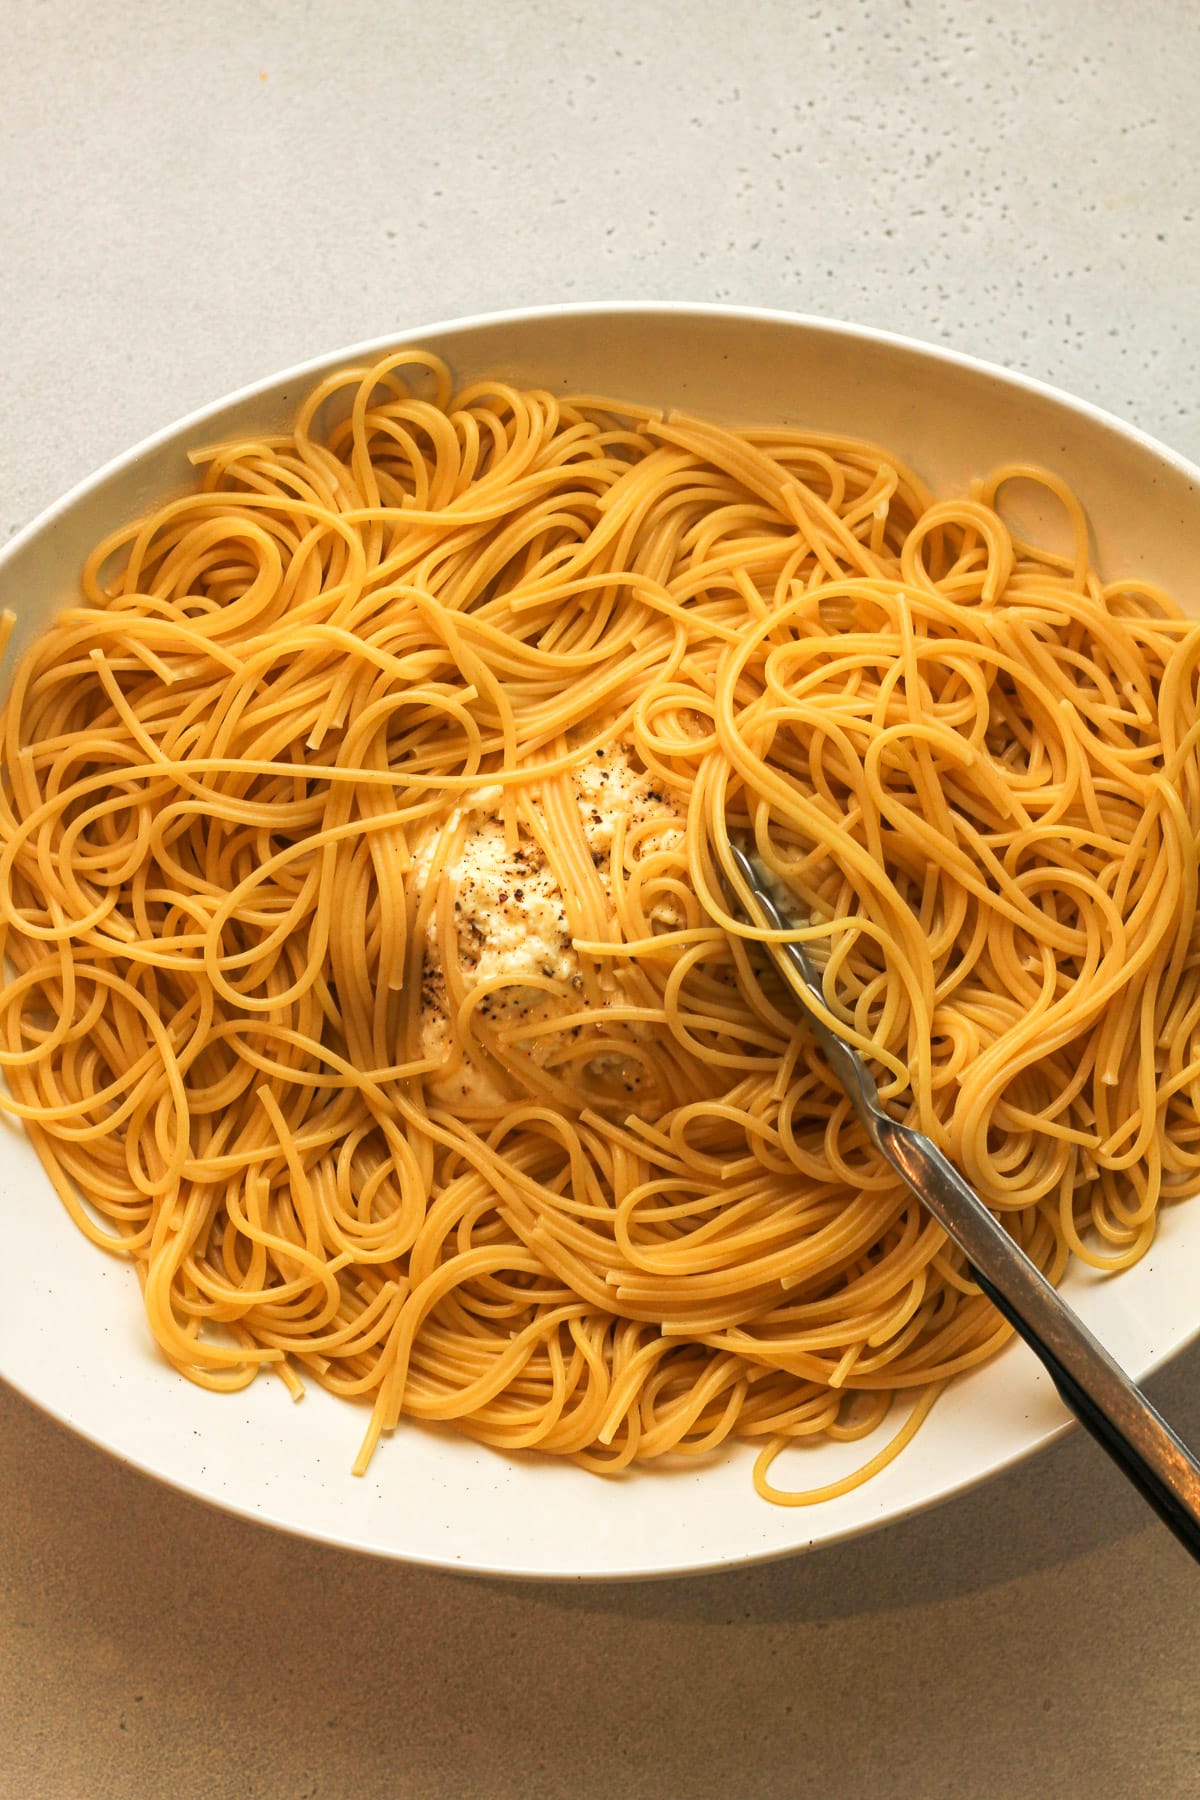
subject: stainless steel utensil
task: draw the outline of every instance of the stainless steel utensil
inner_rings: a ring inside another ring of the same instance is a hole
[[[804,948],[792,941],[766,946],[782,967],[806,1014],[816,1042],[874,1146],[967,1257],[980,1288],[1041,1359],[1065,1404],[1125,1473],[1184,1546],[1200,1562],[1200,1463],[990,1212],[965,1179],[927,1136],[892,1118],[880,1103],[876,1085],[859,1053],[827,1025],[812,1007],[825,1005],[819,981]],[[749,921],[778,931],[794,927],[779,910],[764,866],[734,844],[731,849],[759,916],[741,902]]]

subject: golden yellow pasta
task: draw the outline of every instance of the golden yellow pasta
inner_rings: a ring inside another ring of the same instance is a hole
[[[2,721],[0,1059],[8,1094],[79,1229],[137,1267],[153,1337],[177,1369],[206,1387],[239,1388],[267,1368],[299,1395],[304,1375],[371,1408],[358,1469],[402,1418],[442,1420],[506,1452],[534,1447],[599,1470],[756,1439],[759,1492],[786,1501],[767,1471],[786,1443],[867,1435],[903,1389],[917,1396],[894,1451],[948,1378],[992,1355],[1007,1332],[940,1231],[872,1154],[724,876],[730,835],[750,838],[793,895],[797,932],[821,958],[830,1016],[871,1058],[890,1106],[939,1141],[1053,1281],[1072,1257],[1117,1270],[1144,1254],[1163,1204],[1200,1186],[1200,939],[1196,926],[1200,775],[1200,628],[1145,583],[1100,580],[1078,503],[1050,473],[1004,468],[963,497],[934,499],[904,464],[872,444],[773,427],[739,430],[623,402],[477,382],[457,393],[437,358],[412,349],[323,382],[288,433],[197,450],[198,486],[98,545],[74,604],[16,665]],[[1042,482],[1066,509],[1075,550],[1060,556],[1012,538],[996,498],[1014,476]]]

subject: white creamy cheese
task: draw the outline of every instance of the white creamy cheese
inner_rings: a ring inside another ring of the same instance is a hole
[[[565,1017],[586,1005],[582,972],[559,883],[535,839],[522,827],[516,846],[509,848],[500,811],[501,789],[495,785],[474,791],[414,849],[414,879],[424,889],[441,845],[447,849],[441,872],[452,886],[458,977],[467,993],[498,977],[506,984],[480,1001],[479,1011],[489,1024],[502,1027]],[[627,829],[652,819],[664,820],[658,843],[679,844],[681,831],[664,823],[674,817],[674,807],[628,744],[594,752],[572,777],[585,840],[605,895],[611,894],[611,858],[617,821],[624,816]],[[445,1056],[454,1041],[450,988],[441,959],[433,915],[427,928],[421,1002],[421,1055]],[[459,1069],[429,1082],[431,1095],[444,1103],[464,1100],[492,1105],[502,1098],[469,1040]],[[520,1047],[534,1062],[544,1064],[553,1052],[551,1036],[526,1040]],[[539,975],[561,985],[551,994],[528,982]]]

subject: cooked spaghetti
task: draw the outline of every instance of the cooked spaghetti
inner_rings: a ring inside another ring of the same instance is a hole
[[[990,1357],[1007,1333],[952,1246],[875,1156],[819,1058],[727,875],[731,834],[750,839],[790,893],[797,933],[821,959],[830,1019],[870,1057],[890,1107],[936,1138],[1054,1282],[1072,1257],[1117,1270],[1145,1253],[1163,1203],[1200,1185],[1200,944],[1195,923],[1200,802],[1200,629],[1147,584],[1099,579],[1078,503],[1050,473],[1006,467],[964,497],[935,500],[902,462],[871,444],[775,427],[733,431],[688,415],[479,381],[455,394],[437,358],[411,350],[323,382],[287,433],[198,449],[199,486],[101,542],[84,570],[81,597],[17,664],[2,723],[0,914],[9,973],[0,1001],[0,1056],[9,1095],[78,1228],[137,1267],[153,1337],[176,1368],[208,1388],[238,1389],[266,1367],[299,1395],[304,1376],[371,1406],[359,1467],[401,1418],[442,1420],[506,1452],[535,1447],[599,1470],[756,1439],[759,1492],[786,1501],[767,1473],[784,1444],[868,1435],[904,1389],[916,1397],[894,1450],[948,1378]],[[1062,556],[1013,539],[996,503],[1012,477],[1041,482],[1065,508],[1075,548]]]

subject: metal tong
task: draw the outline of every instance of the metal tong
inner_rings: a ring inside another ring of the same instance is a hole
[[[768,944],[805,1010],[816,1043],[875,1147],[966,1256],[978,1286],[1042,1361],[1066,1406],[1104,1449],[1195,1559],[1200,1560],[1200,1463],[996,1219],[961,1174],[926,1135],[892,1118],[880,1103],[875,1082],[861,1056],[818,1015],[825,1004],[820,982],[804,949],[793,941]],[[758,917],[742,904],[751,923],[782,931],[794,928],[777,907],[766,868],[736,845],[730,845],[738,870],[753,895]]]

